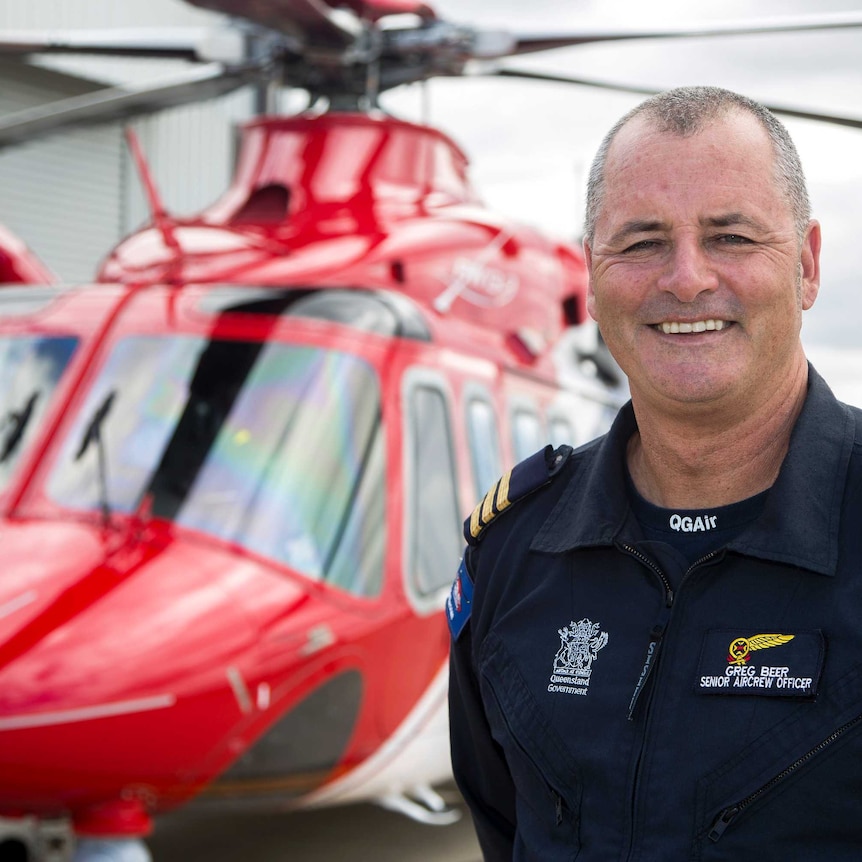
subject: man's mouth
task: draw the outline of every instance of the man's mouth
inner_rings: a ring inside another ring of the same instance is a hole
[[[704,320],[690,321],[683,322],[681,321],[665,321],[655,325],[655,327],[665,334],[678,334],[699,333],[707,331],[719,331],[731,325],[730,321],[709,318]]]

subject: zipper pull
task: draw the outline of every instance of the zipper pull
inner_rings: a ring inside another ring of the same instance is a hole
[[[556,825],[559,826],[563,823],[563,802],[561,796],[556,793],[554,795],[555,799],[555,803]]]
[[[665,631],[666,623],[654,626],[650,634],[650,641],[642,670],[631,699],[627,716],[628,720],[632,722],[638,700],[645,687],[654,668],[663,635]]]
[[[721,838],[727,828],[738,814],[740,809],[737,805],[723,810],[714,822],[708,835],[711,841],[716,842]]]

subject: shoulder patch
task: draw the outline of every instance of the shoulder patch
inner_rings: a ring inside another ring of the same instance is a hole
[[[465,559],[462,558],[458,571],[449,596],[446,602],[446,615],[452,638],[457,640],[466,625],[471,615],[473,591],[473,584],[466,566]]]
[[[516,502],[548,483],[559,473],[573,450],[570,446],[562,446],[556,449],[549,445],[521,462],[501,477],[498,481],[488,492],[464,524],[464,535],[467,542],[472,545],[478,544],[485,528],[500,514]]]

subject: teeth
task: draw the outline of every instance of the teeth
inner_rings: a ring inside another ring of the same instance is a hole
[[[664,322],[658,325],[664,334],[693,333],[698,333],[706,331],[721,331],[725,326],[725,321],[712,319],[691,322]]]

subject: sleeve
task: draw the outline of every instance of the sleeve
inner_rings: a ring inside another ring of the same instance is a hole
[[[453,770],[456,782],[470,810],[485,862],[511,862],[516,828],[514,785],[502,750],[493,738],[485,714],[472,659],[472,628],[468,623],[451,642],[449,695],[450,741]]]

